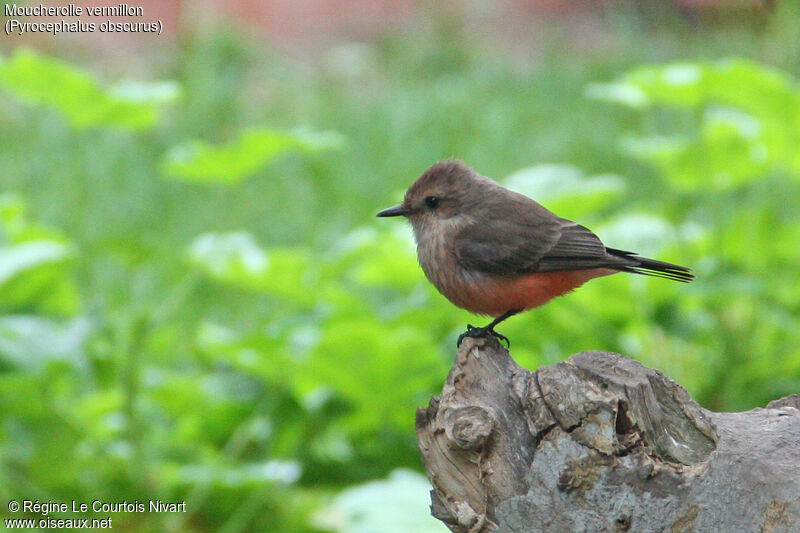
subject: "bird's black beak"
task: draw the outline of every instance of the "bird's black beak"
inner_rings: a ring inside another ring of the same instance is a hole
[[[408,208],[401,204],[381,211],[375,216],[380,217],[406,216],[411,212]]]

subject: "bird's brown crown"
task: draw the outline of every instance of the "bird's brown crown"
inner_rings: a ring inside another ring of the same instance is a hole
[[[433,196],[439,197],[444,200],[459,202],[473,196],[476,188],[487,183],[497,186],[494,182],[478,174],[471,168],[458,159],[448,159],[436,163],[424,172],[409,188],[405,196],[404,205],[412,208],[417,206],[423,199]]]

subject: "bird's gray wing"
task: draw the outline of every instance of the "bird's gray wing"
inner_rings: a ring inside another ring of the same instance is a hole
[[[618,266],[625,263],[609,255],[605,246],[595,234],[586,227],[565,219],[560,219],[560,237],[554,246],[540,260],[537,271],[542,272],[565,270],[581,270],[581,269]]]
[[[454,250],[461,268],[497,275],[508,275],[605,267],[613,267],[622,262],[608,255],[605,247],[598,237],[586,228],[573,222],[556,216],[535,202],[530,201],[492,216],[483,216],[480,222],[467,225],[458,232],[454,240]]]

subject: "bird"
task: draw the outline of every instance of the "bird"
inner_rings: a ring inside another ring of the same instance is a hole
[[[490,336],[510,344],[508,338],[494,330],[498,324],[514,315],[542,305],[556,297],[570,292],[592,279],[622,272],[658,277],[681,282],[690,282],[694,277],[689,268],[641,256],[636,253],[608,247],[589,229],[575,222],[558,216],[527,196],[513,191],[478,173],[458,159],[447,159],[436,163],[425,171],[407,190],[402,203],[379,212],[376,217],[405,217],[411,224],[417,248],[418,261],[428,280],[452,303],[475,314],[494,317],[484,328],[467,324],[467,330],[458,337],[457,346],[461,345],[464,338]]]

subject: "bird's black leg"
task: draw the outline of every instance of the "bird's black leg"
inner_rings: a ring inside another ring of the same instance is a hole
[[[510,310],[494,319],[491,323],[484,327],[475,327],[469,324],[467,326],[467,331],[458,336],[457,345],[459,347],[464,338],[470,337],[474,338],[481,337],[488,335],[494,337],[507,343],[508,347],[510,347],[510,342],[507,337],[495,331],[494,332],[494,327],[504,320],[522,311],[520,310]]]

